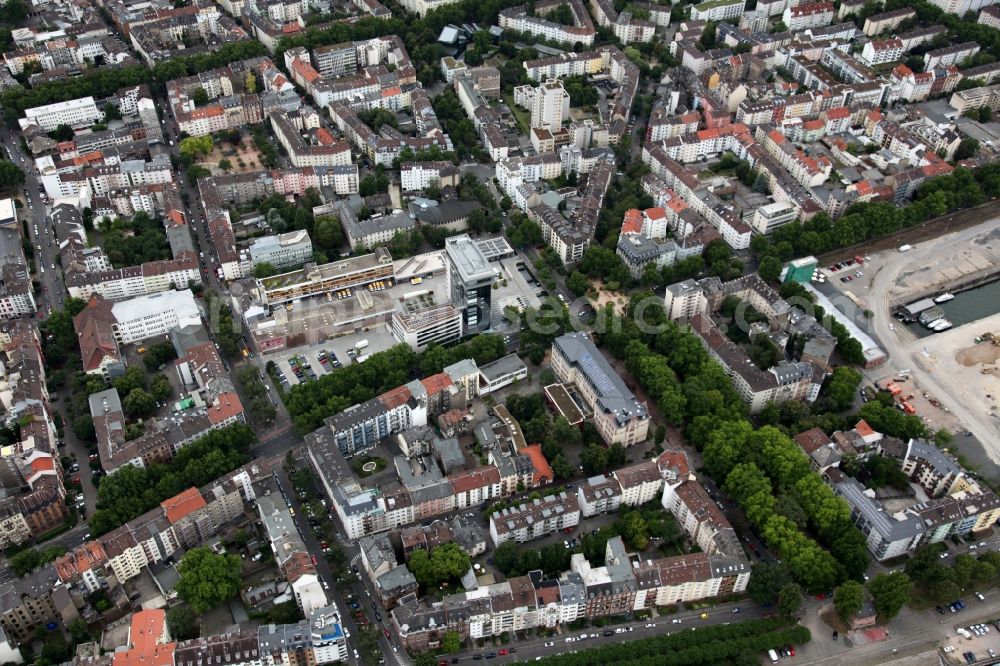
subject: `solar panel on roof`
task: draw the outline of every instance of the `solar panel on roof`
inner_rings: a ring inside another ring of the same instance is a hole
[[[589,354],[580,358],[579,364],[584,370],[586,374],[594,383],[599,393],[603,395],[612,392],[615,388],[610,378],[605,374],[603,370],[594,358]]]

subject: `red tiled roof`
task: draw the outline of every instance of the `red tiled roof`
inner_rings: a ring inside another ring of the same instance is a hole
[[[422,379],[421,383],[430,395],[439,393],[447,389],[452,385],[452,381],[450,377],[447,373],[444,372]]]
[[[533,485],[538,485],[545,480],[551,482],[554,478],[554,473],[546,458],[541,450],[541,446],[537,444],[533,444],[522,448],[519,452],[529,456],[534,468]]]
[[[186,516],[206,506],[206,502],[197,488],[192,487],[160,503],[162,507],[168,520],[172,525]]]
[[[173,666],[174,651],[176,646],[175,642],[161,643],[160,638],[165,634],[165,612],[161,609],[150,609],[141,611],[133,615],[129,633],[129,640],[130,646],[128,650],[115,653],[113,657],[113,666]]]
[[[380,401],[384,404],[387,409],[393,409],[401,406],[405,404],[411,399],[412,395],[409,389],[405,386],[400,386],[379,396]]]
[[[642,217],[640,211],[637,209],[628,209],[625,214],[621,230],[621,234],[630,233],[640,233],[642,228]]]
[[[244,412],[238,395],[234,392],[226,392],[220,394],[213,405],[209,408],[207,414],[210,421],[214,424],[222,423]]]

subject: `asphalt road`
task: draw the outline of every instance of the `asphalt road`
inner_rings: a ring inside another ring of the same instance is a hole
[[[764,617],[768,611],[761,607],[756,607],[741,603],[720,604],[713,608],[687,612],[601,628],[573,631],[564,626],[559,635],[552,637],[541,637],[511,643],[503,647],[507,649],[514,648],[516,653],[499,656],[500,648],[489,648],[466,650],[446,658],[450,663],[456,657],[461,662],[473,661],[476,654],[498,653],[489,663],[512,663],[525,660],[531,661],[538,657],[548,657],[595,648],[610,643],[620,643],[707,626],[745,621]],[[633,631],[605,636],[603,632],[620,627],[625,628],[631,627]],[[700,619],[701,613],[707,613],[708,619]],[[588,638],[584,640],[578,638],[585,632]],[[741,608],[740,613],[734,613],[733,608]],[[573,642],[567,642],[567,638],[574,638]]]
[[[18,216],[20,220],[27,220],[29,237],[34,250],[36,269],[35,279],[41,283],[43,289],[38,298],[39,319],[50,313],[53,308],[58,309],[66,295],[66,291],[62,281],[62,272],[57,262],[59,249],[48,219],[48,206],[42,202],[39,194],[40,184],[35,174],[34,163],[20,148],[20,136],[9,128],[3,127],[0,131],[0,141],[13,162],[25,171],[25,183],[18,197],[25,203]]]
[[[388,663],[400,665],[409,663],[399,657],[406,654],[397,646],[398,653],[393,651],[393,645],[382,632],[383,628],[388,628],[389,611],[381,610],[382,622],[377,622],[375,617],[370,612],[370,601],[374,598],[364,584],[354,576],[349,574],[350,585],[336,584],[334,576],[308,523],[305,511],[302,507],[293,486],[284,469],[280,466],[275,472],[280,480],[295,511],[293,519],[308,551],[316,556],[316,568],[327,592],[328,599],[336,606],[340,615],[342,624],[352,635],[348,640],[349,662],[353,664],[368,663],[362,656],[361,661],[354,659],[353,652],[356,646],[359,629],[343,599],[344,588],[348,587],[360,603],[373,627],[379,631],[379,645]],[[359,555],[358,546],[341,541],[347,562],[354,562]]]

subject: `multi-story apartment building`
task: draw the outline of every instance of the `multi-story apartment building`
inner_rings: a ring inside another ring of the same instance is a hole
[[[121,301],[162,292],[172,291],[203,284],[197,258],[192,251],[177,259],[148,262],[135,267],[97,271],[66,271],[65,284],[70,297],[88,300],[94,293],[109,301]]]
[[[978,17],[977,23],[991,27],[996,29],[1000,29],[1000,7],[991,4],[981,10]]]
[[[865,65],[872,67],[883,64],[897,61],[901,58],[904,52],[904,47],[903,42],[898,36],[886,39],[872,40],[865,45],[857,59]]]
[[[594,421],[598,431],[607,444],[619,443],[628,446],[644,441],[648,433],[650,419],[646,406],[638,401],[587,335],[583,333],[569,333],[555,339],[552,348],[552,368],[560,382],[574,383],[583,400],[594,413]]]
[[[404,299],[393,313],[390,324],[393,336],[397,341],[409,345],[414,351],[421,352],[431,344],[445,345],[459,340],[462,336],[462,316],[452,303],[445,303],[428,307],[419,307],[419,303],[412,299]]]
[[[533,5],[534,12],[530,14],[526,5],[509,8],[501,11],[498,17],[500,27],[558,42],[574,45],[579,44],[589,47],[593,44],[596,32],[589,14],[580,0],[549,0]],[[573,17],[572,25],[567,25],[545,18],[553,11],[562,7],[568,7]]]
[[[450,162],[444,161],[426,161],[400,164],[400,188],[405,192],[421,191],[433,186],[438,187],[457,186],[461,181],[461,175],[457,168]]]
[[[448,280],[448,287],[453,303],[462,315],[463,337],[488,330],[492,324],[492,290],[496,275],[495,271],[479,246],[466,234],[446,238],[445,252]]]
[[[558,495],[550,495],[495,512],[490,517],[490,533],[494,547],[511,540],[521,543],[534,540],[562,530],[574,528],[579,524],[580,512],[577,496],[563,492]]]
[[[863,29],[864,34],[870,37],[873,37],[884,32],[888,32],[895,31],[902,23],[915,17],[916,13],[914,9],[910,8],[901,8],[868,17],[865,21]]]
[[[785,202],[776,202],[758,208],[754,213],[750,225],[757,234],[766,235],[783,226],[798,219],[798,211],[792,206]]]
[[[783,361],[767,370],[762,370],[752,363],[744,351],[725,337],[708,317],[697,313],[691,320],[692,330],[696,333],[711,356],[722,366],[732,379],[734,388],[748,406],[751,413],[757,413],[772,401],[778,403],[790,400],[813,402],[818,396],[824,374],[822,369],[805,362],[791,362]]]
[[[743,13],[745,8],[745,4],[744,0],[708,0],[692,6],[690,12],[690,20],[695,21],[700,20],[717,22],[740,17]]]
[[[782,21],[790,31],[795,32],[828,25],[832,22],[834,15],[834,7],[832,2],[822,1],[805,3],[787,7],[782,16]]]
[[[930,71],[938,67],[954,65],[977,54],[980,50],[980,45],[975,42],[966,42],[928,51],[924,55],[924,71]]]
[[[37,304],[35,300],[27,264],[22,262],[23,254],[5,257],[6,261],[0,268],[0,320],[8,320],[28,316],[33,316],[37,310]]]
[[[697,530],[697,541],[703,545],[701,553],[651,560],[627,552],[620,537],[609,538],[602,566],[594,566],[579,553],[573,555],[569,570],[556,579],[546,579],[540,570],[471,592],[455,594],[434,602],[418,601],[415,595],[402,599],[392,613],[393,624],[407,650],[418,651],[438,648],[446,632],[455,631],[464,639],[488,638],[505,632],[541,627],[551,629],[586,618],[591,619],[745,591],[750,575],[750,568],[734,531],[717,509],[713,512],[702,506],[704,499],[715,509],[714,504],[703,490],[701,496],[688,492],[686,487],[680,495],[671,492],[669,507],[697,518],[682,521]],[[681,486],[696,486],[696,482],[688,481]]]
[[[993,0],[931,0],[931,4],[935,5],[947,13],[959,16],[963,16],[969,12],[975,12],[986,6],[993,4]]]
[[[254,239],[246,250],[246,254],[252,266],[258,266],[262,264],[268,264],[278,270],[287,270],[297,268],[313,260],[313,246],[308,233],[303,230],[290,232],[271,236],[266,236]]]
[[[67,125],[73,128],[87,127],[104,120],[104,112],[97,107],[95,99],[91,96],[25,109],[25,118],[18,120],[22,130],[32,125],[37,126],[46,132],[54,130],[60,125]]]

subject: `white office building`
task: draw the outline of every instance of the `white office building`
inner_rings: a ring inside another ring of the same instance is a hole
[[[299,267],[313,259],[313,247],[308,233],[304,230],[297,231],[255,239],[248,250],[250,260],[253,266],[266,263],[280,270],[291,270]]]
[[[175,328],[201,324],[201,315],[192,290],[186,289],[155,293],[115,303],[112,308],[112,313],[116,321],[114,325],[115,338],[123,345],[144,340],[167,333]]]
[[[22,130],[31,125],[36,125],[45,131],[51,131],[64,124],[74,128],[90,126],[105,119],[103,111],[99,110],[93,97],[90,96],[33,108],[25,110],[25,117],[19,121]]]

